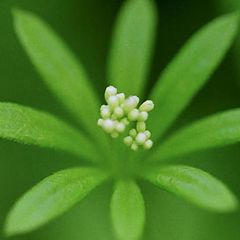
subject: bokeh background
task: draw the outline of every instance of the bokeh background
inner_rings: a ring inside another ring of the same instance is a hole
[[[14,32],[11,11],[14,7],[20,7],[34,12],[50,23],[81,60],[88,71],[94,86],[100,94],[105,85],[106,62],[114,20],[123,0],[0,0],[0,101],[10,101],[49,111],[69,121],[73,122],[42,82],[20,45]],[[142,182],[144,197],[146,201],[147,217],[144,239],[151,240],[240,240],[240,211],[232,214],[220,215],[196,208],[175,197],[148,184]],[[158,75],[186,40],[200,27],[218,15],[240,9],[240,0],[158,0],[157,4],[159,16],[158,34],[152,67],[147,88],[151,88]],[[21,145],[1,140],[0,147],[0,239],[4,239],[2,232],[5,217],[15,200],[33,185],[51,173],[64,168],[81,164],[80,160],[69,155],[43,149]],[[94,191],[72,210],[43,228],[27,235],[11,238],[17,240],[114,240],[110,220],[109,204],[111,193],[111,182]],[[240,34],[234,45],[222,64],[203,90],[196,96],[191,104],[178,120],[177,127],[195,119],[226,109],[240,107]],[[200,167],[225,181],[240,199],[240,145],[193,155],[180,159],[181,162]]]

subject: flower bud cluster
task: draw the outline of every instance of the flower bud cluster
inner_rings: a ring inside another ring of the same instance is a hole
[[[115,138],[125,131],[130,122],[136,122],[136,129],[131,129],[128,136],[124,139],[124,143],[128,146],[133,150],[136,151],[141,144],[145,149],[150,149],[154,143],[150,140],[151,134],[146,128],[146,122],[148,118],[148,113],[154,108],[154,104],[150,99],[141,104],[138,109],[138,105],[140,100],[137,96],[131,96],[126,98],[124,93],[118,93],[116,88],[112,86],[108,86],[105,91],[105,99],[108,105],[102,105],[100,109],[100,113],[101,117],[98,121],[98,125],[106,132],[110,134],[114,138]]]

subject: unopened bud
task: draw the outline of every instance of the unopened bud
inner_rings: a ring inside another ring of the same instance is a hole
[[[145,122],[137,122],[136,128],[138,132],[144,132],[146,130],[146,126]]]
[[[133,138],[130,136],[128,136],[124,138],[124,142],[127,146],[131,146],[133,142]]]
[[[149,100],[145,101],[144,104],[143,102],[139,108],[140,111],[147,112],[151,111],[154,107],[154,105],[153,101]]]
[[[153,141],[152,140],[148,140],[143,144],[145,145],[143,145],[145,149],[148,149],[152,148],[153,144]]]
[[[135,109],[131,110],[128,114],[128,119],[131,121],[136,121],[138,119],[139,115],[139,110],[138,109]]]

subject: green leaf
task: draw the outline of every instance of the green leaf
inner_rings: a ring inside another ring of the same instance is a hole
[[[237,209],[238,203],[235,197],[225,185],[214,177],[203,171],[192,167],[177,165],[173,166],[169,166],[159,167],[145,174],[145,178],[155,185],[168,191],[175,194],[180,197],[191,203],[203,208],[213,211],[220,212],[227,212],[232,211]]]
[[[66,151],[75,154],[79,156],[85,157],[89,160],[93,160],[98,159],[99,153],[95,151],[94,144],[90,142],[87,138],[82,135],[75,129],[69,126],[65,123],[47,113],[18,105],[10,103],[0,103],[0,138],[8,139],[13,140],[20,143],[38,145],[36,146],[53,148]]]
[[[38,71],[49,88],[72,114],[76,116],[78,120],[82,123],[91,134],[96,137],[100,135],[95,132],[101,132],[96,123],[98,118],[99,106],[100,105],[90,83],[83,67],[64,43],[45,22],[35,15],[26,11],[16,9],[18,10],[14,10],[14,17],[15,29],[21,43]]]
[[[236,110],[231,110],[208,117],[198,121],[177,131],[170,137],[163,142],[157,149],[151,157],[151,159],[157,161],[164,160],[181,155],[190,153],[201,150],[205,150],[213,148],[226,146],[232,144],[240,142],[240,109],[234,109]]]
[[[72,207],[86,196],[89,192],[106,179],[106,175],[99,170],[90,168],[74,168],[72,169],[64,170],[56,173],[53,175],[46,178],[35,186],[18,200],[9,214],[6,222],[5,231],[8,236],[26,233],[36,229],[62,214]]]
[[[127,180],[123,180],[116,183],[115,189],[112,197],[111,206],[111,212],[114,229],[119,240],[136,240],[140,239],[143,231],[145,219],[145,213],[144,200],[140,190],[138,186],[134,181]]]
[[[108,70],[110,83],[119,88],[119,91],[123,92],[128,95],[141,95],[144,88],[145,81],[148,73],[151,54],[154,41],[157,18],[156,13],[156,9],[153,0],[129,0],[124,3],[117,20],[113,36],[112,45],[109,58],[109,66]]]
[[[163,135],[196,94],[203,86],[218,66],[232,43],[238,29],[238,15],[234,14],[229,14],[216,19],[204,27],[193,36],[185,45],[173,60],[167,67],[160,78],[150,97],[155,102],[155,108],[151,115],[148,124],[156,139],[157,138]]]

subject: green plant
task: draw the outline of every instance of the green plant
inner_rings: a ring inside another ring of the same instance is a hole
[[[89,167],[79,167],[60,171],[48,177],[34,187],[16,202],[7,219],[5,229],[7,235],[23,234],[39,227],[66,211],[84,197],[93,189],[104,181],[114,179],[115,183],[111,206],[113,224],[117,238],[133,240],[140,238],[144,229],[145,215],[144,200],[137,182],[138,178],[145,179],[158,186],[173,193],[198,206],[217,212],[226,212],[235,210],[238,204],[236,198],[224,184],[210,175],[198,169],[181,165],[167,165],[164,161],[179,156],[197,151],[224,146],[238,142],[240,138],[240,110],[236,109],[212,116],[179,130],[169,137],[163,138],[164,134],[218,66],[229,48],[236,34],[238,26],[238,16],[234,14],[226,15],[215,20],[203,28],[191,38],[164,71],[149,96],[156,106],[148,118],[148,126],[152,133],[154,147],[149,150],[133,151],[122,144],[122,137],[112,140],[97,126],[100,103],[89,82],[85,70],[56,34],[40,19],[31,13],[17,9],[14,12],[16,32],[28,55],[45,82],[66,108],[80,123],[86,130],[86,134],[72,127],[55,117],[43,112],[15,104],[5,103],[0,103],[0,137],[23,143],[52,148],[69,152],[89,162]],[[143,96],[145,80],[148,72],[149,62],[151,55],[157,18],[153,2],[149,0],[127,0],[123,7],[116,24],[109,60],[109,82],[127,95],[136,95]]]

